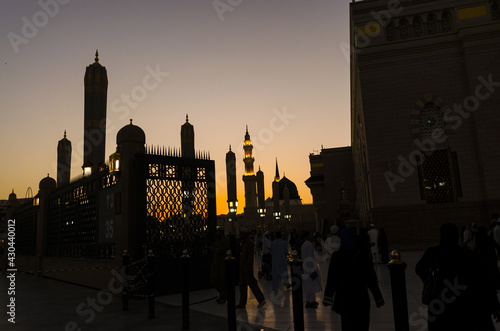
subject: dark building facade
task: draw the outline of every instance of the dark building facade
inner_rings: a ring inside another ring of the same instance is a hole
[[[107,96],[108,80],[106,68],[99,63],[98,53],[96,50],[95,58],[95,62],[86,68],[84,79],[84,163],[84,167],[90,167],[93,173],[97,172],[101,166],[101,170],[105,165],[106,120],[107,106]]]
[[[489,225],[490,215],[500,210],[500,150],[497,143],[500,139],[498,108],[500,104],[500,19],[498,1],[464,0],[424,0],[395,2],[379,1],[358,1],[350,4],[351,64],[351,131],[352,151],[359,217],[363,224],[375,223],[379,227],[384,227],[393,244],[409,247],[421,247],[438,240],[438,229],[442,223],[451,221],[460,226],[473,223]]]

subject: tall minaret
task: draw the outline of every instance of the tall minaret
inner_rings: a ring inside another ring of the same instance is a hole
[[[84,86],[85,90],[84,103],[84,166],[91,164],[93,173],[97,172],[104,164],[105,160],[106,124],[107,94],[108,81],[106,68],[99,63],[98,52],[96,49],[95,58],[95,62],[87,67],[84,78]]]
[[[71,159],[72,149],[71,143],[66,137],[66,131],[64,131],[64,137],[58,142],[57,153],[57,187],[61,187],[69,184],[70,180]]]
[[[264,181],[264,175],[259,166],[259,170],[257,173],[257,192],[258,208],[260,209],[264,209],[265,207],[265,200]]]
[[[235,153],[231,151],[231,146],[229,146],[229,150],[226,154],[226,165],[227,187],[227,193],[228,199],[227,199],[229,214],[236,214],[237,208],[237,202],[236,179],[236,162]]]
[[[243,179],[245,187],[245,219],[251,220],[257,216],[257,206],[256,183],[256,177],[254,173],[254,159],[252,155],[253,146],[252,146],[249,133],[248,132],[248,127],[247,125],[243,149],[245,153],[244,161],[245,165],[245,174],[243,175]]]
[[[276,158],[276,171],[274,180],[272,184],[273,196],[273,215],[275,220],[281,219],[280,218],[280,208],[279,204],[280,202],[279,183],[280,179],[277,160]]]
[[[193,125],[189,123],[188,114],[186,114],[186,122],[182,125],[181,130],[181,156],[183,157],[190,158],[194,158],[195,156],[194,141],[194,129]]]

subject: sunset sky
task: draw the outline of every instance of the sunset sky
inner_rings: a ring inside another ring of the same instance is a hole
[[[0,5],[0,126],[1,155],[0,162],[0,199],[7,199],[13,188],[19,199],[24,197],[29,186],[36,195],[40,180],[48,175],[56,179],[56,147],[65,130],[73,148],[71,178],[80,177],[82,162],[84,92],[83,79],[86,67],[94,62],[94,53],[98,48],[100,63],[108,69],[108,94],[106,155],[113,153],[116,147],[116,132],[131,120],[146,132],[146,145],[180,147],[180,129],[187,113],[195,131],[195,149],[209,152],[216,165],[217,214],[227,213],[226,198],[225,155],[231,146],[237,158],[239,212],[243,212],[243,141],[247,124],[254,147],[255,169],[264,171],[266,198],[270,196],[277,157],[280,172],[295,183],[304,203],[312,203],[312,196],[304,182],[309,176],[309,154],[327,148],[350,145],[349,63],[344,49],[349,42],[348,30],[349,0],[231,0],[93,1],[73,0],[9,1],[1,0]]]

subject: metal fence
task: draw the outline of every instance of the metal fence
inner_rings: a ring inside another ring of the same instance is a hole
[[[58,257],[114,258],[115,256],[115,243],[101,240],[103,227],[100,223],[104,221],[99,215],[100,205],[104,199],[103,196],[117,183],[115,177],[106,171],[102,171],[94,175],[74,182],[67,186],[52,193],[49,198],[49,206],[47,232],[47,255]]]

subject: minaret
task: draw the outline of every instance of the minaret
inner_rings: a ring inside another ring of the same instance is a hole
[[[290,195],[288,187],[285,185],[283,192],[284,204],[283,203],[284,211],[284,219],[289,221],[291,220],[290,203],[290,199],[289,197]]]
[[[257,206],[256,183],[256,177],[254,173],[254,159],[252,155],[253,145],[252,147],[250,136],[248,132],[248,127],[247,125],[243,149],[245,153],[244,161],[245,165],[245,174],[243,175],[243,179],[245,187],[245,220],[252,220],[257,217]]]
[[[71,143],[66,137],[66,131],[64,131],[64,137],[58,142],[57,153],[57,186],[58,188],[69,184],[70,180],[71,158],[72,152],[72,148]]]
[[[236,214],[237,208],[237,202],[236,179],[236,162],[235,153],[231,151],[231,146],[229,146],[229,150],[226,154],[226,165],[227,187],[227,193],[228,199],[227,199],[229,214]]]
[[[92,165],[92,172],[95,173],[104,165],[105,159],[106,125],[107,93],[108,81],[106,68],[99,63],[98,52],[96,49],[95,58],[95,62],[87,67],[84,78],[84,86],[85,90],[84,103],[84,166],[88,165]]]
[[[181,130],[181,156],[187,158],[194,158],[195,156],[194,141],[194,126],[189,123],[188,114],[186,114],[186,122],[182,125]]]
[[[264,209],[265,207],[265,200],[264,181],[264,175],[259,166],[259,170],[257,173],[257,192],[258,208],[260,209]]]
[[[275,220],[279,220],[280,218],[280,210],[279,201],[280,203],[279,184],[280,179],[277,160],[276,158],[276,171],[274,180],[272,184],[273,196],[273,215]]]

